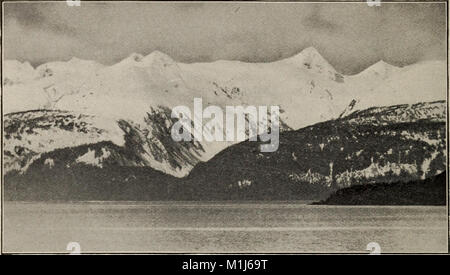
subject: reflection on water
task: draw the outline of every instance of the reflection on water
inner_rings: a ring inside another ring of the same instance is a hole
[[[448,231],[447,226],[447,215],[445,207],[398,206],[318,206],[308,205],[303,202],[244,202],[93,202],[71,203],[42,203],[4,202],[4,251],[9,252],[67,252],[66,247],[69,242],[79,242],[82,252],[267,252],[355,252],[366,253],[366,245],[370,242],[376,242],[380,244],[382,252],[447,252]]]

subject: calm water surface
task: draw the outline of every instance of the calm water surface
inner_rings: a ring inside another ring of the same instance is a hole
[[[379,242],[382,252],[447,252],[448,233],[446,208],[430,206],[310,206],[304,202],[255,202],[249,203],[225,202],[102,202],[46,203],[4,202],[4,250],[8,252],[58,252],[67,253],[66,247],[69,242],[79,242],[82,252],[259,252],[354,252],[367,253],[366,246],[369,242]]]

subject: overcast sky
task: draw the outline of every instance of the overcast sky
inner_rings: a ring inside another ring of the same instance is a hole
[[[423,60],[446,59],[446,8],[444,3],[382,3],[380,7],[370,7],[365,3],[205,3],[150,3],[146,2],[90,3],[81,1],[81,7],[69,7],[64,3],[4,3],[4,53],[6,59],[28,60],[34,65],[56,60],[67,60],[74,56],[83,59],[92,59],[105,64],[112,64],[134,52],[146,55],[155,50],[159,50],[182,62],[199,62],[223,59],[256,62],[271,61],[290,56],[309,46],[314,46],[339,72],[354,73],[381,59],[389,63],[401,66]]]

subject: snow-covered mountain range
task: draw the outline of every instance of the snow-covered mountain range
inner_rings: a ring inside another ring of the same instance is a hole
[[[386,107],[375,107],[353,113],[343,118],[322,122],[300,129],[281,133],[279,150],[269,153],[259,152],[260,142],[246,141],[228,147],[206,162],[197,163],[187,177],[177,178],[153,169],[154,163],[149,162],[149,154],[159,160],[165,160],[176,167],[180,160],[192,164],[195,158],[188,152],[202,149],[200,145],[193,143],[171,147],[171,143],[163,143],[169,155],[161,154],[160,146],[145,139],[136,127],[122,120],[118,124],[125,130],[124,143],[121,147],[108,140],[114,131],[105,131],[96,127],[97,123],[92,117],[82,116],[75,117],[68,112],[56,111],[33,111],[6,115],[5,136],[7,146],[4,152],[6,162],[20,168],[25,164],[22,170],[13,170],[6,174],[4,180],[4,191],[6,200],[247,200],[274,200],[323,199],[338,189],[359,185],[370,194],[376,184],[389,185],[383,192],[378,191],[373,194],[378,202],[390,201],[396,204],[421,204],[425,201],[435,203],[435,197],[445,198],[445,188],[436,188],[432,185],[410,184],[400,186],[410,186],[403,193],[396,188],[392,189],[389,184],[395,182],[407,183],[421,179],[425,183],[436,174],[444,175],[444,181],[438,185],[445,187],[446,153],[446,101],[397,105]],[[45,152],[49,145],[60,142],[47,135],[37,135],[50,129],[58,137],[70,135],[74,138],[72,146]],[[342,204],[357,200],[359,204],[366,204],[359,194]],[[417,191],[427,199],[417,199]],[[164,130],[158,138],[164,142]]]
[[[357,185],[373,183],[406,182],[413,180],[429,178],[445,171],[446,167],[445,122],[445,101],[397,105],[386,107],[375,107],[353,113],[345,118],[318,123],[298,130],[281,133],[279,150],[272,153],[261,153],[257,151],[258,143],[247,141],[229,147],[219,153],[206,163],[197,164],[183,183],[194,187],[201,186],[203,190],[209,190],[208,198],[216,194],[215,200],[225,198],[233,194],[236,199],[251,198],[255,199],[270,198],[285,199],[289,197],[306,199],[329,194],[331,190]]]
[[[221,60],[209,63],[180,63],[163,53],[156,51],[146,56],[135,53],[110,67],[91,61],[74,58],[64,62],[50,62],[34,68],[27,62],[23,63],[15,60],[5,60],[3,66],[3,111],[5,115],[5,134],[10,136],[4,141],[7,154],[5,171],[25,170],[31,162],[43,153],[63,148],[104,141],[109,141],[118,146],[130,145],[139,157],[139,161],[127,161],[126,165],[145,166],[179,177],[187,175],[197,162],[210,159],[234,142],[175,143],[169,136],[171,125],[175,122],[169,117],[173,106],[184,105],[192,108],[193,98],[202,98],[204,107],[211,105],[221,106],[252,105],[279,105],[281,112],[280,118],[284,129],[297,129],[320,122],[345,116],[366,108],[446,100],[446,64],[442,61],[427,61],[403,67],[396,67],[381,61],[355,75],[344,75],[338,72],[313,48],[306,48],[295,56],[270,63],[249,63]],[[88,155],[83,160],[99,166],[106,156]],[[72,135],[75,130],[80,137]]]

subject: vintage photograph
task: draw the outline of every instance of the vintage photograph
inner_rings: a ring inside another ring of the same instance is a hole
[[[6,254],[201,253],[396,254],[449,253],[448,168],[448,61],[447,2],[394,2],[369,0],[356,2],[254,2],[50,1],[7,1],[2,3],[2,65],[1,69],[2,123],[2,236],[1,251]],[[185,269],[195,269],[189,261]]]

